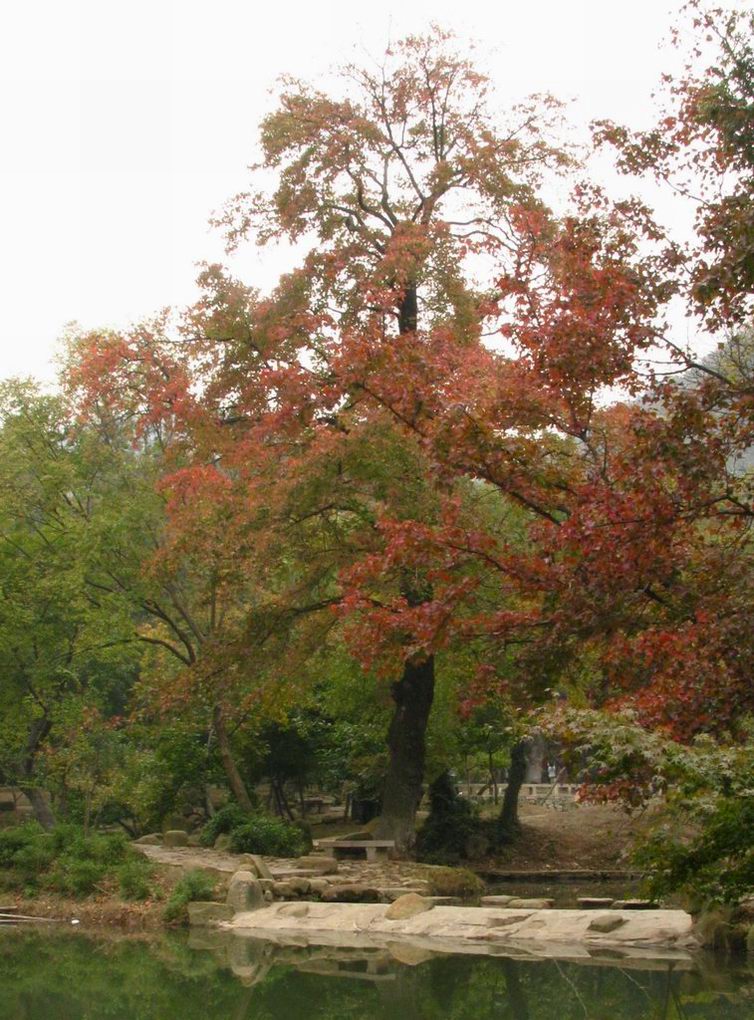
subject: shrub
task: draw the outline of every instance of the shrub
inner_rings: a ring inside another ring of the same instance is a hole
[[[432,895],[443,896],[454,896],[466,899],[477,898],[484,894],[485,886],[481,879],[471,871],[465,868],[434,867],[426,869],[422,876],[429,884]]]
[[[219,835],[229,833],[235,828],[244,824],[249,821],[250,815],[236,804],[230,804],[219,810],[203,827],[200,837],[201,846],[212,847]]]
[[[210,900],[214,897],[215,889],[215,880],[207,872],[200,869],[193,869],[185,874],[175,885],[167,902],[163,915],[165,921],[171,923],[187,923],[188,919],[187,906],[189,902],[206,900]]]
[[[486,834],[488,826],[478,816],[470,803],[459,796],[447,771],[439,776],[430,787],[430,814],[418,834],[416,848],[418,859],[427,863],[454,864],[471,856],[476,856],[475,850],[489,843]]]
[[[106,873],[105,866],[95,861],[71,857],[60,857],[46,877],[45,884],[51,888],[62,893],[76,897],[89,895],[94,891],[98,884],[104,880]]]
[[[8,868],[13,866],[15,853],[26,847],[37,838],[45,835],[45,831],[37,822],[31,822],[26,824],[9,828],[4,830],[0,830],[0,867]]]
[[[118,870],[118,878],[120,894],[125,900],[147,900],[152,894],[152,889],[150,884],[151,870],[145,861],[132,860],[120,866]]]
[[[34,822],[0,832],[0,865],[3,869],[2,882],[4,888],[22,889],[30,895],[38,885],[75,897],[89,895],[103,882],[120,868],[131,867],[131,888],[137,890],[136,872],[140,867],[142,874],[148,867],[143,859],[137,857],[121,833],[85,835],[80,827],[67,824],[58,825],[48,832]]]
[[[283,857],[296,857],[305,852],[311,844],[306,835],[299,827],[269,816],[261,815],[247,817],[244,823],[233,828],[230,834],[230,849],[238,854],[244,852]]]

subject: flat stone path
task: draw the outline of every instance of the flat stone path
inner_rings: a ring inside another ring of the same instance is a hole
[[[427,872],[427,866],[407,861],[387,861],[372,862],[356,859],[339,860],[336,874],[321,875],[317,871],[304,869],[297,859],[262,857],[276,880],[283,881],[296,876],[323,878],[333,885],[358,884],[374,888],[395,890],[411,884],[417,884]],[[185,847],[168,848],[134,843],[133,847],[156,864],[180,869],[185,872],[196,868],[215,871],[229,877],[243,866],[242,855],[207,848]]]

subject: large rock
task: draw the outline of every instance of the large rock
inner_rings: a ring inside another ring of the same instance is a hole
[[[302,856],[297,861],[297,866],[303,870],[311,871],[322,875],[338,873],[338,862],[334,857],[314,855]]]
[[[601,933],[609,933],[615,931],[626,923],[625,919],[619,915],[613,913],[599,915],[592,920],[589,925],[589,931],[595,931]]]
[[[162,836],[157,833],[150,833],[142,836],[134,841],[137,845],[159,846],[162,845]]]
[[[593,897],[582,897],[577,900],[578,904],[581,909],[608,909],[612,907],[614,901],[612,897],[605,898]]]
[[[239,864],[243,869],[256,873],[257,877],[261,879],[272,880],[273,876],[269,868],[259,855],[245,853],[240,855]]]
[[[241,913],[263,908],[266,904],[263,890],[255,875],[248,871],[236,871],[230,880],[226,903],[236,913]]]
[[[279,898],[288,899],[296,898],[298,894],[292,883],[287,881],[283,882],[274,881],[272,887],[272,891],[275,897]]]
[[[435,904],[428,900],[424,897],[416,893],[408,893],[396,899],[387,909],[384,916],[389,920],[404,920],[410,918],[433,908]]]
[[[309,891],[310,895],[321,896],[330,888],[330,882],[326,879],[312,879],[309,884]]]
[[[217,836],[213,845],[214,849],[220,851],[227,851],[230,846],[230,835],[226,833],[222,833]]]
[[[516,897],[508,895],[490,895],[481,897],[481,906],[486,907],[507,907]]]
[[[230,905],[211,901],[194,901],[187,905],[190,924],[197,927],[214,925],[220,922],[232,920],[234,912]]]
[[[307,895],[310,891],[311,883],[309,879],[301,877],[293,877],[287,880],[287,884],[292,887],[296,895],[303,896]]]
[[[507,908],[512,909],[523,909],[534,910],[553,909],[555,900],[546,898],[533,898],[529,899],[523,898],[514,898],[507,903]]]
[[[173,829],[165,831],[164,836],[163,845],[167,848],[184,847],[188,846],[188,833],[184,830]]]
[[[326,902],[334,902],[369,903],[378,902],[380,898],[379,890],[373,887],[354,883],[349,885],[332,886],[321,895],[321,899]]]

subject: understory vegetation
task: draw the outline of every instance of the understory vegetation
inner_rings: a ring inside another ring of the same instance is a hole
[[[85,834],[81,828],[71,824],[59,824],[47,832],[35,821],[24,825],[0,830],[0,888],[30,896],[50,891],[74,898],[108,891],[127,900],[146,900],[152,895],[151,879],[153,870],[143,856],[131,849],[125,837],[117,834]]]

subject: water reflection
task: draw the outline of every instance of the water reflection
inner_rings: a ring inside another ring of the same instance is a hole
[[[163,937],[153,941],[10,932],[0,935],[0,1016],[9,1020],[89,1020],[105,1016],[114,1020],[200,1020],[442,1020],[659,1020],[750,1020],[754,1013],[754,973],[746,966],[723,966],[713,959],[623,959],[538,960],[495,956],[437,955],[425,947],[401,943],[349,947],[277,944],[227,935],[193,934],[189,940]]]

